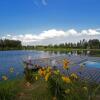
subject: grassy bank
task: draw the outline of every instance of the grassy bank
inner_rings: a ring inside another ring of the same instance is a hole
[[[16,98],[16,94],[21,90],[20,85],[21,82],[20,79],[16,79],[14,80],[1,81],[0,84],[0,100],[14,100]]]
[[[52,100],[53,96],[52,98],[50,91],[48,89],[48,84],[43,80],[39,80],[28,86],[26,83],[26,81],[22,79],[23,80],[15,80],[3,82],[0,82],[0,100]],[[98,94],[93,100],[100,100],[100,96],[99,95],[100,95],[100,91],[99,90]],[[1,88],[4,89],[3,91],[2,92]],[[8,88],[9,86],[9,91],[7,90]],[[5,90],[7,91],[5,92],[4,90]],[[5,98],[2,97],[6,96],[5,97]]]
[[[38,80],[36,81],[30,85],[28,85],[26,81],[23,79],[15,79],[17,80],[12,80],[4,81],[0,82],[0,100],[53,100],[53,97],[51,95],[50,91],[49,91],[47,82],[46,82],[43,80]],[[99,90],[98,95],[92,100],[99,100],[100,98],[100,92]],[[56,98],[55,100],[57,100]],[[84,98],[83,100],[85,100]],[[92,91],[92,88],[91,89]]]
[[[46,83],[43,81],[42,80],[38,81],[37,81],[29,86],[25,83],[28,83],[23,79],[17,79],[13,80],[9,80],[0,82],[0,100],[41,100],[39,99],[44,100],[51,100],[51,96],[47,88],[47,83]]]

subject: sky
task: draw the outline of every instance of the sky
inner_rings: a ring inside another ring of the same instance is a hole
[[[37,45],[41,44],[44,45],[61,43],[68,42],[76,42],[80,40],[81,39],[85,38],[86,40],[95,38],[100,39],[100,0],[0,0],[0,38],[5,39],[5,38],[9,39],[18,40],[22,41],[22,44],[25,45]]]

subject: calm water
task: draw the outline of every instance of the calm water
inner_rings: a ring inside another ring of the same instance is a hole
[[[84,63],[86,67],[91,67],[100,68],[100,62],[96,62],[88,61]]]
[[[23,60],[28,59],[30,57],[33,59],[41,58],[46,57],[55,56],[60,54],[58,53],[54,53],[39,51],[0,51],[0,80],[2,75],[6,75],[11,78],[14,78],[16,76],[21,76],[23,73],[24,65],[23,64]],[[14,67],[14,73],[10,73],[9,69],[12,67]]]
[[[75,51],[73,52],[68,53],[70,52],[51,52],[37,51],[27,51],[21,50],[23,51],[18,50],[20,51],[0,51],[0,79],[1,81],[1,76],[3,75],[7,75],[9,79],[10,78],[13,78],[17,76],[22,76],[23,74],[24,67],[23,62],[23,60],[28,59],[30,57],[33,59],[41,58],[46,57],[56,56],[65,55],[71,55],[69,54],[74,55],[72,54],[76,55],[81,54],[86,55],[90,53],[88,52],[84,52],[80,53],[79,51],[79,53]],[[9,69],[12,67],[14,67],[14,73],[10,73]]]

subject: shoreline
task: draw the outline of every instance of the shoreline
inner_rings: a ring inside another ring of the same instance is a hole
[[[0,51],[10,51],[23,50],[31,50],[44,51],[100,51],[100,49],[75,49],[63,48],[55,48],[57,49],[53,48],[45,48],[47,49],[42,48],[38,48],[36,49],[7,49],[1,50],[0,48]]]

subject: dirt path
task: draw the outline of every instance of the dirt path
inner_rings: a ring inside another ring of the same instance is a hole
[[[44,82],[38,81],[32,84],[31,84],[27,83],[29,84],[25,83],[21,84],[21,88],[22,88],[20,93],[17,94],[16,99],[17,100],[41,100],[39,99],[44,100],[49,100],[51,99],[47,99],[50,94],[48,94],[47,84]]]
[[[39,85],[35,83],[33,84],[28,83],[24,83],[21,85],[22,91],[19,93],[18,94],[16,99],[19,100],[33,100],[32,97],[32,93],[35,89],[39,87]]]

